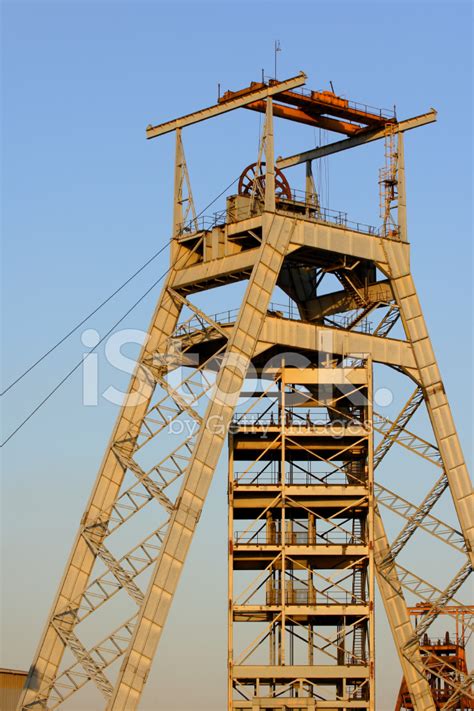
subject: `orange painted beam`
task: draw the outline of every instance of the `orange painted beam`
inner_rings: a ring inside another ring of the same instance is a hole
[[[312,126],[317,127],[351,136],[367,128],[341,121],[323,116],[313,115],[303,110],[283,105],[278,103],[273,103],[273,112],[275,116],[283,118]],[[266,109],[266,101],[256,101],[246,105],[245,108],[264,113]]]
[[[275,96],[277,99],[296,106],[311,113],[315,112],[327,114],[374,127],[381,125],[394,120],[383,116],[379,113],[374,113],[362,110],[362,104],[359,108],[347,100],[341,98],[330,92],[313,92],[309,95],[303,94],[289,90]]]

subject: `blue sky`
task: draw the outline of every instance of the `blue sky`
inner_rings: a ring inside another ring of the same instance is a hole
[[[159,2],[21,2],[2,2],[2,234],[3,378],[8,383],[160,247],[170,236],[173,138],[145,141],[146,124],[157,123],[215,102],[219,81],[222,89],[241,87],[273,70],[273,42],[280,39],[279,77],[306,71],[310,88],[328,88],[330,79],[338,94],[377,106],[396,106],[400,119],[437,108],[439,122],[405,136],[411,265],[467,456],[471,437],[472,343],[472,8],[469,2]],[[81,406],[81,378],[79,372],[5,448],[2,496],[2,602],[4,614],[0,666],[28,667],[30,661],[117,410],[105,402],[95,409]],[[176,655],[187,664],[199,657],[192,675],[196,688],[182,691],[195,700],[194,708],[221,709],[225,682],[225,541],[216,540],[215,529],[225,531],[225,474],[215,484],[163,642],[163,664],[152,679],[144,708],[185,711],[172,701]],[[214,198],[257,154],[259,115],[243,111],[185,130],[183,137],[198,211]],[[322,187],[324,203],[368,224],[378,224],[378,168],[382,164],[383,146],[375,145],[329,159]],[[8,434],[80,357],[84,349],[78,333],[4,399],[3,429]],[[102,335],[167,266],[166,253],[89,323]],[[310,128],[275,123],[276,155],[313,147],[320,137]],[[210,573],[195,596],[206,614],[196,621],[185,589],[201,567]],[[157,295],[155,290],[123,324],[130,328],[145,329]],[[399,684],[399,673],[383,672],[380,711],[392,708],[385,698]],[[102,388],[124,381],[104,365],[101,371]],[[303,175],[296,170],[289,177],[293,187],[303,187]],[[213,639],[202,655],[202,637]],[[158,707],[152,700],[157,687],[160,691]],[[221,610],[217,621],[210,611]]]

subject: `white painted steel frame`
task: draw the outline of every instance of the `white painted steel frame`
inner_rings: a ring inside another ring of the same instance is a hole
[[[466,546],[472,564],[473,503],[468,474],[410,269],[406,227],[403,146],[400,141],[399,172],[399,240],[279,214],[272,194],[266,192],[265,213],[239,225],[227,225],[224,231],[263,229],[261,246],[203,263],[185,245],[174,239],[171,248],[171,267],[149,329],[149,337],[141,352],[128,392],[145,394],[139,404],[122,407],[104,457],[20,701],[18,709],[45,708],[59,677],[57,672],[67,645],[73,652],[77,662],[107,697],[109,711],[130,710],[137,708],[225,436],[210,434],[205,425],[215,415],[228,425],[250,359],[275,344],[301,345],[300,335],[308,348],[324,351],[329,338],[338,354],[356,351],[403,370],[421,387],[432,425],[446,481],[436,485],[419,507],[411,508],[398,497],[392,505],[405,511],[408,522],[402,536],[403,542],[421,525],[443,531],[429,511],[448,485]],[[230,274],[250,280],[234,326],[222,328],[229,336],[223,352],[241,358],[242,369],[228,360],[222,364],[217,379],[222,390],[235,394],[226,402],[210,401],[196,441],[180,445],[189,450],[190,464],[177,467],[176,477],[184,476],[180,495],[175,503],[169,501],[131,457],[139,447],[140,430],[147,416],[156,382],[165,383],[155,365],[156,354],[165,351],[177,325],[185,294],[199,289],[212,278],[228,278]],[[267,308],[285,257],[301,248],[370,260],[385,274],[384,293],[395,297],[408,342],[383,338],[388,329],[372,336],[318,327],[313,324],[283,324],[266,316]],[[374,554],[379,586],[403,671],[416,711],[435,711],[402,589],[418,591],[421,581],[397,564],[388,541],[378,509],[374,508]],[[73,631],[78,622],[112,596],[101,588],[100,577],[88,584],[96,557],[101,557],[108,571],[138,604],[138,616],[129,619],[99,644],[113,643],[117,658],[126,655],[114,689]],[[114,530],[144,504],[133,502],[131,514],[120,514],[120,491],[127,466],[149,492],[147,501],[157,497],[171,517],[166,531],[158,529],[118,561],[104,545],[107,528]],[[143,595],[125,568],[136,550],[143,551],[156,534],[159,544],[146,566],[156,564],[148,589]],[[149,130],[149,138],[255,101],[255,93]],[[371,132],[276,162],[282,168],[383,137],[383,132]],[[183,184],[188,183],[181,136],[177,130],[174,227],[175,236],[183,222]],[[267,164],[273,165],[272,95],[289,87],[284,82],[261,91],[267,100]],[[437,605],[451,598],[470,570],[467,563],[443,593],[431,587],[432,619],[436,614]],[[435,112],[397,124],[399,132],[436,120]],[[84,673],[65,671],[71,689],[64,694],[68,697],[83,685]],[[91,585],[102,591],[93,605],[86,596]],[[289,80],[292,87],[304,84],[304,74]],[[49,707],[55,708],[63,703],[59,691]],[[273,184],[270,168],[267,184]],[[440,537],[452,535],[447,528]]]

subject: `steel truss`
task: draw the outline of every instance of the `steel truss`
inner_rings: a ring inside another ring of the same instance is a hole
[[[373,551],[368,542],[373,539],[372,419],[370,390],[371,366],[338,371],[348,386],[343,396],[359,403],[351,407],[352,422],[350,427],[321,419],[321,412],[327,405],[327,393],[332,369],[301,369],[281,367],[275,376],[274,390],[266,392],[263,410],[261,397],[255,398],[246,412],[234,420],[229,447],[229,657],[228,708],[237,711],[256,708],[314,708],[315,701],[324,708],[374,708],[374,657],[373,590],[374,580]],[[238,651],[240,627],[258,628],[246,648]],[[239,581],[242,574],[256,578],[240,592]],[[331,408],[334,413],[341,397],[333,397]],[[292,402],[306,409],[303,419]],[[298,386],[303,384],[309,391],[305,399]]]
[[[443,674],[447,663],[427,663],[420,651],[420,639],[449,600],[461,606],[472,563],[472,492],[457,435],[410,270],[405,210],[403,132],[436,119],[434,112],[402,123],[354,109],[346,101],[294,93],[306,78],[302,75],[286,81],[255,85],[226,97],[216,106],[147,130],[149,138],[176,130],[175,193],[170,267],[144,345],[81,522],[18,707],[19,711],[63,706],[88,683],[96,686],[100,706],[110,711],[137,709],[230,424],[229,469],[229,709],[374,709],[375,642],[374,579],[380,591],[413,707],[418,711],[436,711],[427,674]],[[241,106],[267,113],[258,165],[266,168],[255,194],[228,197],[226,214],[209,226],[196,217],[181,137],[183,127]],[[316,198],[310,160],[388,135],[386,169],[381,182],[384,225],[381,231],[332,219]],[[306,162],[306,188],[303,199],[276,198],[272,96],[298,106],[297,111],[279,104],[277,114],[298,121],[314,104],[349,137],[327,147],[275,162],[281,168]],[[388,488],[379,477],[383,464],[395,450],[412,453],[414,477],[418,462],[438,472],[420,503],[412,503],[392,480]],[[387,365],[417,385],[413,394],[394,421],[372,411],[373,365]],[[402,555],[416,555],[420,531],[452,550],[458,564],[441,587],[406,568]],[[211,316],[193,304],[193,293],[248,280],[240,307],[231,316]],[[82,638],[85,619],[109,620],[118,600],[122,616],[103,639],[90,645]],[[265,386],[252,393],[245,414],[234,414],[250,364]],[[432,426],[433,444],[407,428],[411,419],[425,410]],[[453,699],[472,696],[470,680],[448,669]],[[386,534],[383,510],[403,518],[403,526],[391,542]],[[406,600],[428,603],[417,630],[412,627]],[[276,286],[286,292],[296,309],[286,312],[270,304]],[[442,500],[451,499],[457,520],[445,523],[433,509]],[[235,626],[256,631],[243,649]],[[303,367],[284,361],[282,354],[289,351],[306,360]],[[247,570],[255,574],[250,583],[238,590],[238,576]],[[327,291],[321,283],[336,276],[340,291]],[[383,314],[374,330],[367,326],[368,315]],[[366,129],[358,133],[347,120],[359,122]],[[391,337],[396,325],[404,327],[401,337]]]

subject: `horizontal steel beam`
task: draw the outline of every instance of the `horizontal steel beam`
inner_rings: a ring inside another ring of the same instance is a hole
[[[250,104],[256,101],[265,99],[288,89],[299,87],[305,84],[307,77],[302,71],[299,75],[277,83],[254,90],[250,90],[243,95],[167,122],[154,126],[148,126],[146,130],[146,137],[149,139],[159,136],[180,128],[196,123]]]
[[[275,103],[273,107],[273,114],[278,117],[304,124],[348,135],[355,135],[362,128],[356,124],[347,122],[324,116],[314,115],[301,108],[290,107],[280,103]],[[253,110],[261,113],[265,113],[266,102],[262,100],[251,103],[245,107],[248,109]]]
[[[405,369],[411,369],[415,367],[413,355],[410,344],[404,341],[388,338],[381,338],[364,333],[348,331],[267,315],[265,319],[256,349],[256,358],[274,346],[289,348],[295,348],[305,351],[315,351],[346,356],[350,354],[364,355],[369,353],[375,362]],[[201,344],[208,345],[213,339],[222,338],[214,333],[203,332],[196,334],[195,349]],[[230,333],[233,327],[233,323],[221,323],[222,327]]]
[[[353,310],[358,308],[358,303],[353,295],[344,290],[328,293],[307,301],[305,305],[306,315],[307,320],[312,321],[336,314]],[[380,280],[382,281],[372,283],[367,286],[367,296],[370,302],[375,303],[379,301],[384,302],[390,302],[393,298],[393,294],[388,280]]]
[[[285,169],[306,162],[306,161],[320,158],[383,138],[386,134],[385,128],[361,132],[358,135],[307,151],[284,158],[280,157],[276,162],[278,169]],[[397,132],[404,132],[408,130],[437,121],[437,113],[433,108],[430,112],[402,121],[395,125],[391,124]]]
[[[290,698],[286,697],[278,698],[273,697],[269,698],[259,697],[251,700],[239,700],[234,702],[233,709],[240,711],[254,711],[274,709],[280,709],[284,711],[289,711],[292,709],[311,711],[316,708],[317,702],[317,709],[326,709],[330,711],[335,711],[339,709],[347,710],[352,709],[360,709],[366,711],[367,707],[367,701],[361,700],[319,700],[308,698]]]
[[[300,664],[302,665],[234,665],[233,670],[233,677],[239,681],[260,679],[261,682],[268,679],[280,681],[285,680],[302,679],[312,681],[317,680],[324,681],[328,680],[351,679],[364,679],[369,677],[369,670],[368,666],[358,665],[320,665],[312,666]]]

